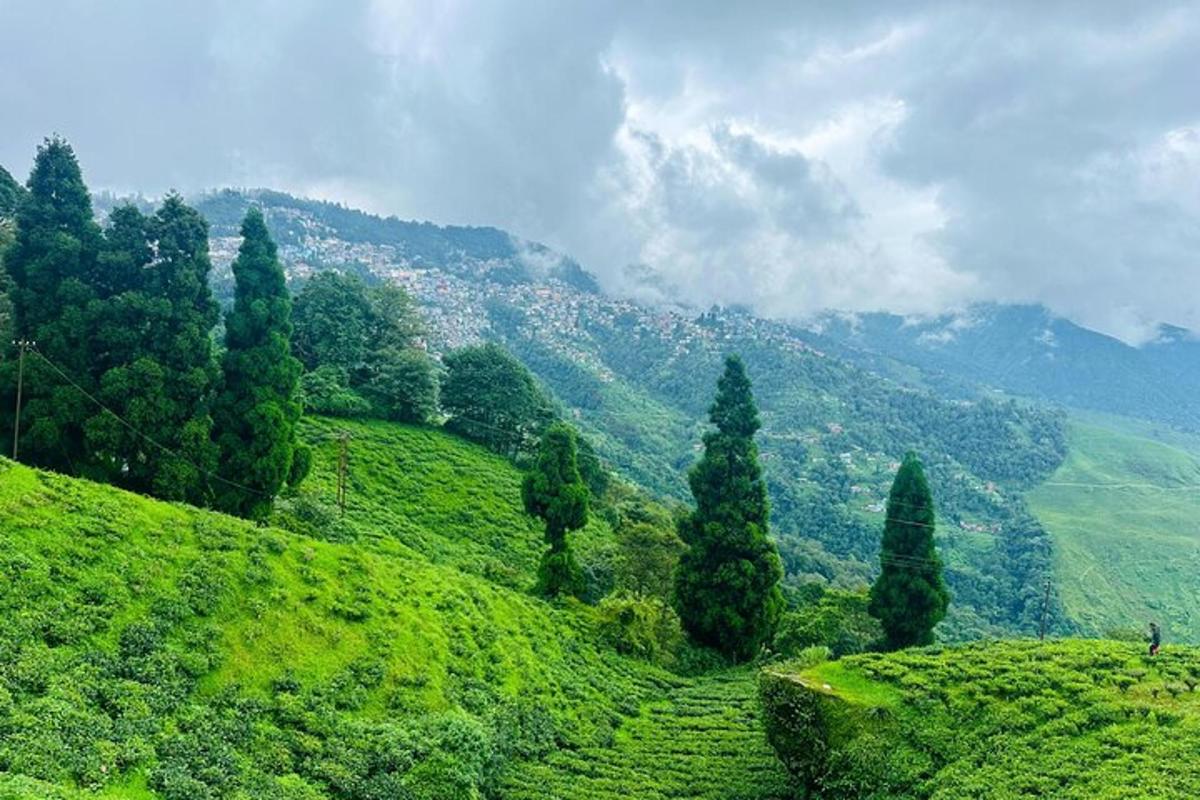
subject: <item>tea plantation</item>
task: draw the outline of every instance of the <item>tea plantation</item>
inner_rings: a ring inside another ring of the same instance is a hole
[[[316,448],[315,470],[301,494],[281,501],[272,526],[259,527],[234,519],[0,461],[0,798],[106,797],[193,800],[268,798],[282,800],[414,798],[691,798],[765,800],[784,796],[785,775],[764,739],[751,671],[734,670],[687,678],[615,653],[594,634],[595,612],[582,603],[549,604],[529,594],[541,533],[520,511],[518,473],[503,460],[439,432],[379,423],[346,424],[310,419],[303,434]],[[346,516],[334,505],[339,439],[343,428],[350,433]],[[576,536],[583,555],[612,544],[608,526],[596,521]]]
[[[763,673],[761,684],[771,739],[793,773],[810,788],[828,797],[953,798],[1193,798],[1200,795],[1200,650],[1170,647],[1151,660],[1139,645],[1105,641],[1072,640],[1059,642],[1009,641],[856,656],[803,668],[776,667]]]

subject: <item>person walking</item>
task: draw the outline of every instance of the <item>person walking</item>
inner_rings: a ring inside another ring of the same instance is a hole
[[[1159,650],[1161,642],[1161,634],[1159,626],[1154,622],[1149,622],[1150,633],[1149,656],[1156,656]]]

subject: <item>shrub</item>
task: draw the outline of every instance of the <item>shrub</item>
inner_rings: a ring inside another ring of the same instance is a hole
[[[600,635],[608,644],[621,653],[638,657],[658,664],[669,665],[674,663],[684,639],[679,619],[673,609],[662,600],[629,593],[622,593],[605,599],[598,606]]]

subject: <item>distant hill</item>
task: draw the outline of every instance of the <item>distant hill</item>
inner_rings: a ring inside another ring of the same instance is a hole
[[[1195,557],[1200,550],[1200,444],[1181,436],[1169,444],[1136,426],[1120,426],[1116,420],[1100,420],[1072,423],[1069,432],[1069,456],[1061,468],[1028,495],[1031,508],[1054,538],[1058,580],[1067,614],[1092,636],[1128,626],[1144,626],[1151,618],[1161,624],[1169,640],[1200,641],[1200,576]]]
[[[921,368],[929,385],[959,387],[964,380],[1064,405],[1165,422],[1200,432],[1200,338],[1182,328],[1163,326],[1157,339],[1139,348],[1077,325],[1038,306],[984,304],[961,313],[925,318],[910,318],[889,314],[823,315],[812,326],[824,336],[849,347],[844,354],[856,362],[876,354]]]
[[[284,800],[411,798],[523,798],[783,800],[784,776],[763,737],[749,668],[687,678],[618,654],[595,636],[596,610],[578,603],[551,604],[529,595],[542,534],[520,509],[518,472],[502,459],[444,433],[389,424],[307,420],[301,433],[314,447],[315,469],[299,496],[284,499],[270,528],[0,461],[0,722],[0,797],[33,799],[98,797],[179,800],[232,797]],[[352,433],[347,514],[342,518],[332,504],[338,447],[332,435],[344,429]],[[606,525],[596,522],[576,535],[581,552],[612,542]]]
[[[687,499],[686,472],[696,456],[723,355],[738,351],[746,360],[766,424],[760,439],[772,503],[774,528],[792,584],[814,580],[852,586],[866,583],[874,572],[882,509],[894,464],[911,448],[925,457],[940,505],[941,540],[956,601],[943,635],[965,637],[1031,630],[1041,614],[1043,577],[1051,570],[1049,539],[1020,499],[1023,491],[1054,471],[1066,452],[1062,418],[1055,412],[990,398],[946,399],[823,350],[821,337],[738,310],[715,309],[703,314],[650,307],[605,296],[571,258],[492,229],[444,227],[376,218],[331,204],[299,200],[277,193],[224,191],[195,200],[213,224],[214,285],[227,294],[238,220],[251,201],[262,205],[290,277],[297,285],[318,269],[339,269],[405,285],[421,303],[435,352],[487,339],[503,342],[533,370],[616,470],[661,495]],[[1054,600],[1050,616],[1056,629],[1070,627]]]

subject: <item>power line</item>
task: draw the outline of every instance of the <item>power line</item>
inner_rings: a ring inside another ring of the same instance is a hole
[[[264,497],[272,497],[267,493],[228,479],[197,464],[182,454],[141,431],[77,383],[31,343],[29,350],[41,360],[64,381],[134,434],[175,458],[190,466],[202,475],[239,490]]]

